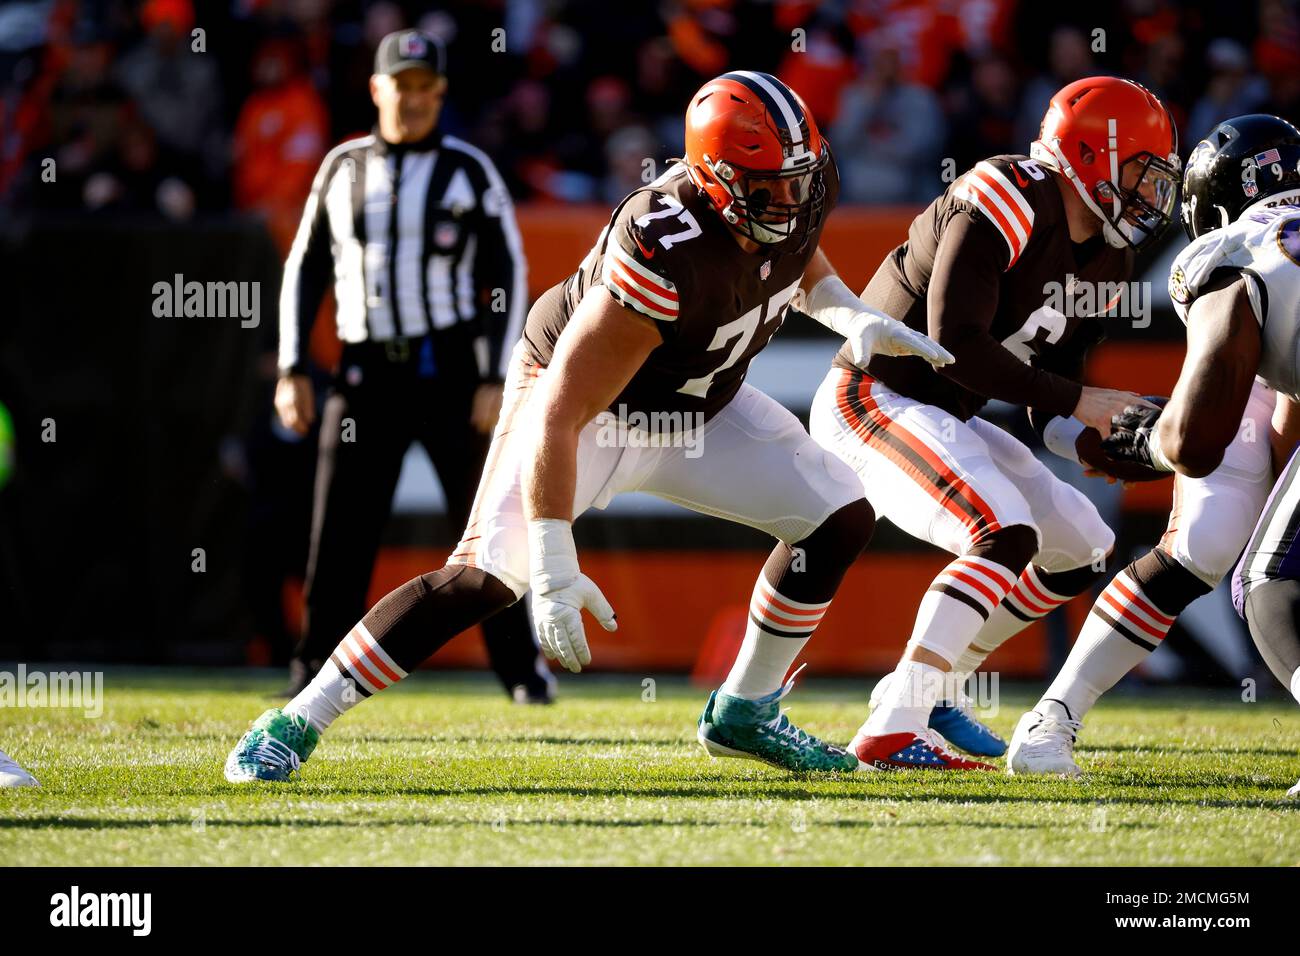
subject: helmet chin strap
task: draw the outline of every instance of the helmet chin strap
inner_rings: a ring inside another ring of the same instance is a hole
[[[710,172],[732,197],[732,201],[719,211],[723,219],[734,228],[743,218],[749,225],[749,238],[761,244],[776,244],[786,239],[793,232],[797,220],[793,219],[785,225],[787,231],[779,232],[756,220],[746,212],[743,216],[734,207],[743,198],[738,192],[738,184],[733,184],[733,179],[723,175],[719,168],[721,164],[715,163],[707,155],[703,158]]]
[[[1031,157],[1055,169],[1071,182],[1080,198],[1091,212],[1101,221],[1103,237],[1109,246],[1119,249],[1127,248],[1129,244],[1123,236],[1105,215],[1100,207],[1090,194],[1059,147],[1059,139],[1053,139],[1048,144],[1038,140],[1031,144]],[[1119,200],[1118,191],[1116,188],[1114,200],[1117,219]],[[1111,150],[1113,168],[1116,162],[1115,151]],[[1112,168],[1112,177],[1117,174]]]

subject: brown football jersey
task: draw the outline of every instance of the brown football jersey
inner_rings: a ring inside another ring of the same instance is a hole
[[[1071,242],[1063,201],[1052,171],[1021,155],[1002,155],[981,162],[957,180],[911,223],[907,240],[885,259],[861,295],[865,303],[936,339],[953,353],[956,362],[937,371],[919,358],[874,356],[866,371],[901,395],[943,408],[966,420],[992,398],[1034,408],[1038,419],[1071,415],[1082,389],[1077,380],[1086,350],[1105,336],[1100,316],[1109,306],[1093,307],[1103,283],[1126,283],[1132,271],[1133,253],[1109,247],[1100,236],[1081,244]],[[847,345],[835,357],[836,366],[854,368]]]
[[[523,336],[528,360],[544,366],[550,362],[556,342],[579,303],[593,286],[600,286],[621,304],[653,320],[663,339],[610,407],[615,410],[624,405],[628,412],[703,414],[706,421],[727,405],[741,386],[749,364],[782,324],[790,301],[819,242],[822,227],[838,193],[838,179],[833,161],[826,169],[826,206],[805,243],[794,249],[794,241],[744,252],[728,227],[690,181],[684,166],[676,164],[656,181],[628,195],[619,206],[576,272],[543,295],[530,311]]]

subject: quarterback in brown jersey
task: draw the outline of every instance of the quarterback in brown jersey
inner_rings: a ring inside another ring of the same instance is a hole
[[[1170,221],[1179,182],[1175,132],[1167,110],[1153,94],[1128,80],[1098,76],[1073,82],[1053,97],[1030,155],[1000,155],[975,164],[913,221],[906,241],[886,258],[860,297],[868,306],[927,332],[956,357],[941,370],[905,357],[855,354],[847,341],[813,401],[811,433],[856,471],[875,510],[909,533],[956,555],[924,594],[904,658],[874,692],[872,712],[850,746],[865,766],[992,770],[991,764],[954,757],[944,746],[944,738],[975,756],[1000,756],[1007,744],[972,717],[961,689],[967,677],[1005,640],[1093,584],[1115,539],[1086,496],[1058,478],[1012,435],[977,416],[991,398],[1026,407],[1049,448],[1112,477],[1142,478],[1100,451],[1113,414],[1144,399],[1134,394],[1080,385],[1084,353],[1103,336],[1102,314],[1082,306],[1082,294],[1129,280],[1134,251],[1157,237]]]
[[[952,357],[925,334],[857,303],[817,247],[839,189],[835,163],[807,108],[787,86],[768,74],[736,70],[708,82],[692,99],[686,115],[686,158],[622,201],[576,272],[533,305],[506,384],[506,397],[468,525],[448,565],[409,581],[383,598],[346,636],[311,685],[282,710],[265,712],[229,755],[225,776],[234,782],[287,779],[314,747],[322,731],[349,707],[396,683],[453,636],[532,592],[532,612],[544,651],[575,673],[591,662],[581,611],[588,610],[607,631],[616,629],[614,609],[580,569],[570,523],[590,507],[602,508],[619,492],[640,491],[765,531],[778,541],[755,583],[745,637],[735,666],[698,721],[698,739],[714,755],[756,758],[790,770],[856,770],[857,758],[798,729],[780,711],[788,670],[826,613],[843,574],[870,538],[875,518],[854,472],[814,442],[793,414],[743,381],[749,362],[779,328],[796,291],[805,293],[805,312],[845,335],[856,354],[914,355],[924,363],[944,364]],[[856,303],[848,315],[838,305],[845,296]]]

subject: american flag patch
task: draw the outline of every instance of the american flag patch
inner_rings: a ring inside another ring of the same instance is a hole
[[[1280,162],[1280,155],[1277,148],[1272,148],[1254,156],[1255,164],[1262,166]]]

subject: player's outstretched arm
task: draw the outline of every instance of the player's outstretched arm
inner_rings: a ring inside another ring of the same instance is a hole
[[[617,629],[614,611],[594,583],[580,572],[571,527],[577,472],[577,452],[580,431],[614,400],[662,339],[654,324],[617,303],[602,287],[591,288],[558,339],[551,364],[540,381],[530,409],[528,424],[532,441],[526,449],[522,477],[525,512],[528,522],[533,617],[543,651],[575,673],[591,660],[581,618],[583,607],[589,610],[607,631]]]
[[[1259,364],[1261,344],[1260,329],[1243,275],[1228,276],[1203,289],[1188,313],[1187,351],[1177,384],[1164,410],[1130,407],[1114,417],[1112,435],[1102,443],[1108,453],[1195,478],[1204,477],[1218,467],[1241,422]]]
[[[822,251],[818,249],[808,264],[794,305],[823,325],[845,338],[849,344],[855,365],[865,366],[874,354],[919,356],[937,368],[953,362],[953,355],[926,335],[869,308],[846,286]]]

